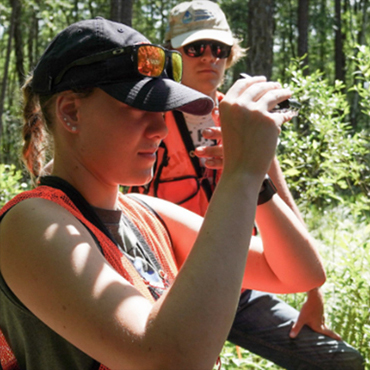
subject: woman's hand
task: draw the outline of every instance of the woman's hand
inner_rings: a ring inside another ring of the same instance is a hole
[[[195,149],[195,153],[197,157],[201,158],[205,158],[205,166],[210,169],[223,169],[223,149],[221,140],[222,138],[221,127],[211,127],[203,130],[202,134],[204,138],[211,140],[217,140],[218,144],[210,146],[201,146]]]
[[[271,110],[280,102],[290,97],[292,93],[287,89],[282,89],[280,84],[275,82],[267,82],[264,77],[258,76],[238,80],[230,89],[220,104],[220,113],[222,132],[223,151],[224,159],[224,170],[232,172],[238,171],[265,174],[267,171],[274,154],[281,125],[292,118],[294,114],[290,112],[282,113],[271,113]]]
[[[322,295],[318,287],[308,292],[307,293],[307,298],[301,309],[299,316],[297,320],[294,324],[291,330],[290,335],[291,338],[296,338],[299,334],[304,325],[306,325],[316,332],[330,337],[336,340],[342,340],[342,338],[336,333],[326,326],[325,322],[324,307],[324,301]]]
[[[229,109],[228,114],[236,120],[240,120],[238,124],[248,122],[248,127],[241,127],[240,135],[244,135],[238,139],[249,139],[255,134],[253,125],[270,125],[270,131],[275,124],[275,132],[272,136],[265,131],[261,135],[267,135],[266,139],[271,139],[271,141],[276,147],[276,141],[275,137],[280,131],[281,124],[291,119],[295,114],[294,112],[276,113],[271,113],[270,110],[276,105],[275,102],[280,102],[283,98],[280,97],[290,96],[290,91],[285,89],[281,89],[280,84],[271,82],[267,83],[264,77],[248,77],[245,79],[241,80],[245,85],[237,87],[237,84],[242,85],[238,82],[232,87],[230,99],[234,99],[239,94],[239,98],[245,101],[236,101],[236,105]],[[203,137],[210,140],[216,140],[219,144],[212,146],[203,146],[196,148],[195,153],[199,158],[206,158],[205,165],[211,169],[222,169],[224,164],[224,157],[222,141],[222,132],[220,127],[213,127],[203,130]],[[226,116],[223,120],[223,126],[232,124],[232,120]],[[262,148],[266,148],[267,142],[263,142]],[[254,147],[249,147],[248,153]],[[237,115],[233,115],[234,110]],[[235,139],[233,143],[238,142]],[[266,154],[262,156],[266,158]]]

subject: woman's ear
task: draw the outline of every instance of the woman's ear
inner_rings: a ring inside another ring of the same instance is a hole
[[[78,120],[79,115],[78,112],[80,104],[80,100],[74,92],[70,91],[61,93],[57,98],[56,105],[57,117],[64,127],[70,132],[75,133],[78,131],[79,119]]]

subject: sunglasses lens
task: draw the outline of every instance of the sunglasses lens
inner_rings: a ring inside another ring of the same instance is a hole
[[[173,79],[177,82],[181,82],[182,74],[182,58],[180,54],[173,51],[171,60],[172,62],[172,75]]]
[[[166,50],[156,45],[140,45],[137,49],[137,64],[138,72],[142,75],[149,77],[161,77],[166,67],[165,74],[170,78],[176,81],[176,82],[180,82],[182,77],[182,57],[180,53]],[[170,58],[167,63],[167,57]]]
[[[137,53],[137,64],[139,73],[145,76],[152,77],[159,77],[162,73],[164,69],[165,63],[165,51],[162,49],[156,46],[147,45],[143,45],[138,48]]]
[[[205,50],[206,44],[205,44],[201,42],[194,42],[183,47],[186,54],[187,55],[190,57],[197,57],[201,56],[204,52]]]
[[[217,43],[212,43],[211,46],[212,53],[214,57],[222,59],[227,58],[230,54],[231,50],[231,46],[225,45],[227,44]]]
[[[231,46],[221,43],[213,41],[199,41],[183,46],[185,54],[191,57],[199,57],[203,55],[206,49],[207,45],[210,45],[213,57],[221,59],[228,58],[230,54],[231,50]]]

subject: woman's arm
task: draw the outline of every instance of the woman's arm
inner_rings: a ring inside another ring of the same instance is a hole
[[[302,307],[298,318],[291,329],[290,336],[293,338],[297,337],[301,329],[306,325],[315,331],[331,337],[336,340],[341,340],[340,336],[328,328],[325,323],[324,306],[324,299],[319,287],[309,290],[307,293],[307,298]],[[275,156],[274,160],[273,160],[269,171],[269,175],[276,187],[279,195],[284,201],[293,211],[304,226],[305,224],[303,218],[295,202],[286,182],[277,157]]]
[[[262,240],[264,252],[264,257],[276,277],[278,282],[272,292],[283,293],[303,292],[322,285],[325,281],[325,274],[322,263],[313,241],[307,230],[294,213],[276,193],[271,200],[257,207],[256,219],[260,232]],[[260,286],[255,288],[267,291],[272,291],[267,287]],[[246,278],[248,281],[248,264]]]
[[[295,202],[286,182],[282,171],[277,157],[275,156],[272,162],[268,173],[275,186],[280,197],[288,206],[292,209],[296,216],[301,222],[304,226],[305,223],[301,214]]]
[[[192,368],[211,369],[222,347],[233,319],[240,290],[242,273],[248,249],[248,237],[242,245],[236,240],[233,250],[227,253],[216,231],[216,226],[209,226],[204,229],[179,275],[166,295],[153,305],[115,271],[111,267],[98,250],[88,231],[65,210],[52,202],[41,199],[33,199],[22,202],[9,211],[0,224],[0,267],[5,280],[14,293],[28,309],[53,330],[87,354],[112,369],[187,369]]]
[[[225,157],[224,171],[194,245],[173,284],[165,295],[153,304],[148,301],[109,265],[98,250],[88,231],[70,214],[58,205],[43,199],[25,200],[10,210],[0,224],[0,267],[7,284],[17,296],[33,313],[54,330],[83,351],[112,369],[211,369],[229,333],[239,298],[254,218],[259,188],[273,156],[281,124],[291,118],[286,114],[270,114],[269,110],[279,102],[289,97],[291,92],[279,88],[277,84],[265,82],[264,78],[251,78],[236,82],[220,105],[221,121],[229,124],[223,129]]]
[[[253,289],[278,293],[289,293],[303,291],[305,287],[311,287],[321,285],[325,277],[321,263],[311,239],[306,231],[297,224],[294,215],[289,217],[279,209],[281,200],[275,195],[268,205],[270,209],[265,212],[275,212],[282,223],[283,227],[275,222],[272,228],[265,224],[266,232],[271,234],[271,238],[252,237],[243,282],[243,288]],[[139,194],[139,196],[159,213],[173,237],[174,251],[179,267],[184,263],[196,238],[203,219],[199,216],[179,206],[161,199]],[[284,232],[285,227],[291,228],[289,232]],[[285,212],[291,213],[285,208]]]
[[[325,273],[313,240],[307,231],[302,218],[291,196],[281,172],[276,156],[274,156],[269,172],[277,183],[278,193],[268,202],[257,207],[256,214],[256,219],[263,242],[253,237],[242,287],[277,293],[290,293],[307,291],[322,285],[325,280]],[[221,169],[223,165],[223,153],[222,144],[214,146],[197,148],[196,153],[199,157],[207,158],[207,167]],[[221,132],[220,128],[215,127],[205,130],[204,137],[221,140]],[[285,200],[291,200],[288,204],[280,198],[281,191]]]

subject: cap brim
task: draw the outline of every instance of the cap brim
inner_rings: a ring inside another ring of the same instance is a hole
[[[172,47],[176,49],[183,46],[195,41],[202,40],[213,40],[221,42],[227,45],[232,46],[234,42],[234,39],[231,32],[222,30],[208,29],[204,29],[198,30],[188,32],[175,37],[171,39],[171,43]]]
[[[127,81],[119,83],[102,85],[97,86],[116,99],[128,105],[141,110],[156,112],[164,112],[173,110],[177,110],[196,115],[205,115],[211,112],[214,104],[212,99],[199,92],[167,78],[152,78],[146,77],[138,81]]]

